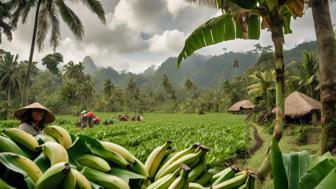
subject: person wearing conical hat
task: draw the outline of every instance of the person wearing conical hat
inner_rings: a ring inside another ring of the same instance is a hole
[[[48,109],[39,103],[35,102],[27,106],[23,107],[20,108],[15,111],[14,116],[21,121],[21,123],[18,128],[34,136],[41,134],[41,133],[44,128],[46,124],[52,123],[55,119],[55,117],[53,113]]]

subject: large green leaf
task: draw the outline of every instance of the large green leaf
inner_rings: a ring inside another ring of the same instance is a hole
[[[309,170],[301,177],[300,184],[301,189],[313,189],[317,186],[318,186],[321,181],[336,167],[336,163],[331,159],[326,158],[311,169]]]
[[[248,38],[251,39],[259,39],[260,37],[260,32],[261,28],[260,21],[260,17],[256,15],[250,15],[248,18]]]
[[[299,189],[299,181],[300,177],[309,169],[310,162],[311,164],[310,155],[305,151],[301,152],[295,152],[283,155],[283,159],[286,170],[288,180],[289,188],[292,189]]]
[[[334,168],[315,188],[316,189],[328,189],[335,188],[336,184],[336,168]]]
[[[272,171],[274,178],[274,189],[288,189],[288,181],[286,171],[284,164],[283,157],[277,142],[273,137],[271,152],[271,155]]]
[[[233,0],[231,1],[237,4],[237,5],[241,7],[246,9],[250,9],[255,8],[257,4],[257,0]]]
[[[243,32],[240,24],[235,23],[231,15],[225,14],[216,17],[211,19],[194,30],[186,40],[183,50],[179,54],[177,63],[178,67],[181,64],[182,60],[193,54],[195,51],[204,47],[219,43],[224,41],[233,40],[237,38],[243,38]],[[249,29],[250,31],[248,38],[251,39],[258,39],[260,35],[260,22],[259,17],[252,16],[250,19]],[[256,24],[255,26],[252,24]]]

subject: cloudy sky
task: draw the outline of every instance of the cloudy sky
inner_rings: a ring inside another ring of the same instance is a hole
[[[106,25],[101,24],[97,17],[93,15],[83,6],[79,3],[70,5],[73,9],[81,18],[85,29],[85,34],[84,39],[80,41],[76,39],[66,26],[62,23],[62,40],[57,51],[62,53],[66,63],[70,60],[77,62],[82,60],[87,55],[91,56],[95,63],[99,66],[110,66],[118,70],[125,70],[138,73],[152,65],[158,66],[167,58],[171,56],[177,56],[179,51],[183,48],[184,40],[192,30],[210,18],[220,14],[217,10],[206,8],[201,8],[187,4],[182,0],[102,0],[106,15],[107,21]],[[19,54],[21,60],[28,59],[33,23],[32,14],[29,21],[24,25],[20,25],[14,33],[13,41],[9,42],[4,39],[2,44],[0,44],[0,48]],[[303,18],[299,18],[292,23],[293,33],[286,36],[285,48],[288,49],[293,47],[297,44],[307,41],[315,40],[315,36],[312,18],[310,10],[306,10],[306,14]],[[259,43],[264,46],[272,44],[270,38],[270,32],[263,31],[260,41],[243,41],[239,40],[235,41],[227,42],[203,49],[197,52],[204,54],[219,54],[223,53],[223,48],[233,51],[245,51],[253,48],[254,44]],[[47,54],[52,53],[52,49],[48,45],[48,40],[46,40],[45,47],[41,52],[36,51],[34,59],[38,61]],[[336,6],[332,4],[331,9],[334,24],[336,21]]]

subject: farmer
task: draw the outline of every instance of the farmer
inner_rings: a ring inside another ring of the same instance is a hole
[[[89,128],[92,128],[93,126],[95,115],[94,116],[93,112],[89,112],[85,115],[87,116],[87,121]]]
[[[29,105],[18,109],[15,111],[14,116],[21,121],[19,128],[20,129],[34,136],[41,134],[41,133],[44,128],[46,124],[52,123],[55,119],[55,117],[52,112],[38,102]]]
[[[99,125],[101,120],[100,117],[96,116],[95,117],[93,120],[93,122],[95,125]]]
[[[85,128],[87,125],[88,118],[87,115],[86,110],[83,110],[80,114],[80,126],[81,128]]]

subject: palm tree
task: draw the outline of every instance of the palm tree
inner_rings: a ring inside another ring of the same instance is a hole
[[[274,100],[275,86],[275,71],[273,70],[265,70],[267,71],[259,72],[259,71],[249,76],[253,83],[247,87],[248,91],[248,94],[258,98],[259,99],[264,99],[266,103],[266,110],[269,111],[271,110],[274,104],[271,102]]]
[[[20,17],[22,18],[22,23],[25,23],[29,14],[30,10],[34,7],[36,7],[35,14],[31,47],[30,51],[28,68],[26,72],[23,89],[22,100],[22,104],[24,105],[28,103],[30,84],[30,78],[32,66],[35,45],[36,41],[40,51],[43,47],[43,43],[50,28],[50,45],[55,49],[58,47],[61,37],[59,15],[63,18],[62,19],[78,39],[82,39],[84,34],[84,29],[80,19],[71,9],[65,2],[65,0],[13,0],[11,6],[14,11],[12,19],[12,24],[15,28]],[[86,6],[87,6],[90,11],[97,15],[102,23],[106,22],[104,10],[100,1],[98,0],[80,0]]]
[[[11,14],[10,12],[9,3],[5,3],[1,1],[0,4],[0,44],[2,41],[2,33],[4,33],[9,41],[12,39],[12,26],[10,26],[10,24],[5,21],[5,20],[10,18]]]
[[[80,99],[80,110],[83,110],[83,103],[85,99],[88,102],[94,96],[94,92],[95,92],[91,78],[91,76],[89,75],[84,75],[81,81],[77,81],[78,89],[78,95]]]
[[[190,36],[186,39],[184,48],[179,55],[177,63],[178,65],[197,50],[201,48],[222,42],[239,38],[246,39],[259,39],[261,29],[268,29],[271,33],[275,51],[275,60],[276,82],[275,86],[276,92],[276,105],[277,109],[276,116],[276,122],[273,137],[275,140],[279,142],[282,136],[284,125],[284,78],[285,74],[283,46],[284,40],[284,34],[291,33],[290,22],[293,17],[303,16],[304,12],[304,0],[289,1],[257,0],[237,0],[233,1],[213,0],[188,0],[186,1],[209,5],[213,7],[221,9],[223,14],[217,17],[211,19],[193,31]],[[257,173],[259,180],[264,180],[270,169],[270,165],[269,150],[265,159]]]
[[[18,61],[18,55],[12,55],[12,54],[8,52],[1,56],[0,57],[0,86],[6,91],[7,95],[7,104],[10,105],[11,103],[11,98],[12,92],[19,91],[20,87],[20,79],[21,81],[20,75],[20,71]]]
[[[79,64],[74,64],[73,60],[72,62],[71,60],[69,63],[65,65],[63,69],[64,71],[64,78],[69,79],[73,79],[77,81],[80,81],[84,76],[84,67],[82,63],[80,61]]]
[[[104,95],[109,96],[111,96],[112,92],[115,88],[114,84],[112,83],[111,79],[107,79],[104,81],[104,85],[103,90]]]
[[[60,74],[60,70],[56,67],[62,62],[63,62],[63,58],[62,54],[58,53],[52,53],[54,54],[50,54],[46,55],[43,59],[42,57],[42,64],[46,66],[49,71],[54,74],[58,75]]]
[[[304,52],[304,57],[302,62],[297,62],[295,61],[291,63],[291,65],[295,65],[295,73],[294,73],[287,78],[292,82],[297,83],[298,89],[296,90],[300,90],[305,93],[314,98],[318,98],[317,94],[314,93],[314,91],[318,90],[319,86],[319,63],[313,52],[306,52],[308,51]]]
[[[312,11],[318,47],[319,49],[319,57],[320,65],[319,63],[320,75],[320,100],[322,105],[321,116],[321,153],[323,154],[328,151],[335,151],[336,147],[336,135],[335,137],[336,129],[336,67],[336,41],[331,19],[328,0],[311,0]]]

